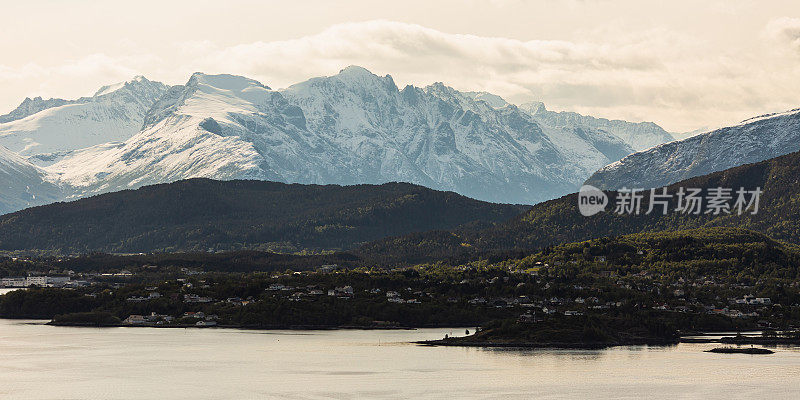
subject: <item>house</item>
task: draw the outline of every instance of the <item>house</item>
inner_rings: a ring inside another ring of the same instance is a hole
[[[200,327],[207,327],[216,326],[217,324],[217,322],[215,321],[211,321],[205,320],[203,321],[198,321],[195,325],[195,326]]]
[[[524,313],[526,314],[521,314],[518,318],[517,322],[525,324],[530,324],[538,322],[540,322],[544,319],[537,317],[535,313],[531,314],[532,313]]]
[[[348,285],[348,286],[341,287],[337,287],[336,290],[336,291],[345,295],[351,296],[354,294],[354,290],[353,287]]]
[[[750,304],[770,305],[772,304],[771,299],[772,298],[764,298],[760,297],[752,300]]]
[[[352,286],[348,286],[338,287],[328,290],[328,296],[335,296],[341,298],[348,298],[354,296],[354,291]]]
[[[29,276],[27,277],[17,277],[3,278],[0,283],[4,287],[27,287],[31,286],[48,287],[62,287],[71,281],[69,276]]]
[[[399,297],[391,297],[387,299],[388,302],[401,304],[406,302],[404,300],[398,296]]]
[[[27,282],[26,278],[22,277],[12,278],[14,277],[10,278],[2,278],[1,282],[3,287],[25,287],[27,286]]]
[[[317,271],[323,273],[329,273],[334,271],[338,269],[338,265],[336,264],[330,264],[326,265],[323,265],[318,268]]]
[[[143,324],[147,322],[144,316],[140,315],[130,315],[122,322],[125,324],[134,325],[139,324]]]
[[[204,297],[192,294],[188,294],[184,295],[184,302],[189,303],[209,303],[213,301],[213,299],[208,297]]]

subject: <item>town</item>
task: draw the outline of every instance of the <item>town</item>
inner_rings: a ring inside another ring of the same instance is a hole
[[[36,270],[26,277],[2,278],[3,287],[27,287],[0,297],[0,312],[4,317],[51,318],[55,324],[93,324],[171,327],[324,328],[350,327],[369,328],[396,328],[450,326],[478,327],[492,320],[513,320],[520,324],[536,325],[553,318],[584,318],[588,316],[630,316],[647,312],[680,322],[680,329],[689,331],[767,328],[794,329],[800,315],[800,289],[794,280],[738,277],[687,276],[644,269],[624,271],[608,267],[604,258],[589,263],[566,263],[558,266],[529,258],[522,261],[506,261],[493,264],[483,261],[454,266],[428,265],[388,269],[340,267],[336,265],[322,265],[313,270],[297,271],[236,273],[205,272],[181,267],[143,265],[124,270],[81,272],[52,270],[46,276]],[[38,310],[23,309],[16,297],[39,297]]]

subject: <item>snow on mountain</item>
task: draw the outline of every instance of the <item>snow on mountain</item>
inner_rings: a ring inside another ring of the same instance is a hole
[[[51,203],[63,199],[64,195],[60,187],[52,183],[52,178],[40,168],[23,159],[16,154],[1,146],[0,147],[0,214],[11,212],[33,206]]]
[[[663,144],[642,152],[635,153],[597,171],[586,183],[608,189],[661,187],[685,179],[727,169],[736,166],[765,160],[800,150],[800,108],[785,112],[766,115],[753,118],[736,125],[719,129],[679,141]]]
[[[485,92],[463,92],[463,94],[469,97],[474,100],[479,101],[484,101],[492,107],[495,108],[502,108],[511,104],[506,101],[501,97],[497,95],[491,93]]]
[[[673,137],[657,124],[650,122],[635,123],[621,120],[611,120],[582,115],[574,112],[556,112],[547,110],[544,103],[538,102],[522,104],[520,108],[530,113],[536,120],[542,124],[554,127],[577,127],[599,131],[618,137],[636,151],[641,151],[660,144],[673,141]]]
[[[21,119],[47,109],[72,103],[75,101],[55,98],[45,100],[40,97],[27,98],[14,110],[7,114],[0,116],[0,123],[5,123]]]
[[[94,96],[73,100],[53,99],[43,100],[39,97],[25,100],[17,109],[0,118],[0,144],[37,165],[44,166],[49,165],[75,150],[113,141],[123,141],[131,137],[141,129],[145,114],[152,104],[166,92],[167,88],[164,84],[150,81],[142,77],[137,77],[130,81],[103,87]]]
[[[682,140],[686,139],[720,128],[721,126],[713,128],[706,126],[703,127],[699,128],[690,131],[682,132],[670,132],[670,135],[676,139],[674,140]]]
[[[633,151],[624,142],[605,132],[589,129],[543,129],[531,115],[510,104],[498,109],[485,100],[476,101],[473,97],[438,83],[424,88],[409,86],[399,90],[390,76],[380,77],[360,67],[348,67],[335,76],[315,78],[276,92],[256,81],[237,76],[194,74],[186,85],[173,87],[144,115],[143,130],[121,143],[100,144],[76,152],[47,168],[64,184],[74,186],[78,196],[194,177],[267,179],[286,182],[350,184],[404,181],[456,192],[479,199],[505,202],[534,203],[574,191],[591,172]]]

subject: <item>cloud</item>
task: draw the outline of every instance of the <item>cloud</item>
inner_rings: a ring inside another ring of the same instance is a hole
[[[448,33],[414,24],[382,20],[334,25],[319,33],[292,40],[252,43],[220,48],[204,47],[191,57],[197,70],[243,74],[255,78],[272,87],[283,87],[309,77],[333,74],[346,65],[361,65],[379,74],[391,74],[398,83],[428,84],[440,80],[461,90],[484,90],[496,93],[516,102],[543,100],[552,108],[578,111],[606,117],[657,121],[674,130],[687,130],[701,124],[710,125],[736,121],[780,106],[788,99],[793,99],[782,82],[775,82],[775,71],[783,67],[784,60],[766,60],[760,55],[737,51],[710,51],[702,39],[662,29],[654,29],[632,35],[624,30],[604,33],[602,42],[593,42],[590,35],[584,41],[544,40],[525,41],[507,38]]]
[[[91,54],[54,66],[30,64],[14,68],[0,66],[0,82],[6,93],[60,95],[81,90],[84,95],[102,85],[140,74],[172,84],[184,83],[193,71],[239,74],[256,79],[273,88],[280,88],[316,76],[331,75],[348,65],[360,65],[378,74],[391,74],[397,83],[423,85],[441,81],[462,90],[484,90],[498,94],[513,102],[543,100],[550,109],[576,111],[601,117],[654,121],[671,130],[690,130],[699,126],[732,123],[751,116],[798,106],[795,94],[800,90],[800,76],[795,55],[773,54],[753,48],[719,46],[702,38],[660,27],[632,33],[625,26],[582,31],[571,40],[527,40],[445,32],[416,24],[384,20],[335,24],[317,33],[288,40],[254,42],[229,45],[207,40],[176,42],[167,46],[170,50],[154,54],[142,49],[126,49],[124,55]],[[782,18],[771,21],[764,30],[772,40],[798,48],[800,19]]]
[[[782,42],[789,45],[794,51],[800,52],[800,18],[781,17],[781,18],[774,19],[768,23],[765,29],[767,35],[771,38]]]
[[[98,52],[57,65],[46,66],[34,63],[28,63],[16,68],[0,65],[0,86],[12,93],[21,93],[18,99],[6,99],[15,105],[21,101],[24,96],[63,97],[65,93],[72,93],[76,97],[92,94],[99,86],[126,80],[138,74],[150,65],[157,64],[159,59],[152,55],[146,55],[119,57],[112,57]]]

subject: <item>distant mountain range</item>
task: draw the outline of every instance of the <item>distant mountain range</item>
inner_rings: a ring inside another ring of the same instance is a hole
[[[347,67],[335,76],[314,78],[278,91],[241,76],[193,74],[186,84],[170,87],[141,77],[99,89],[94,96],[75,100],[27,98],[18,108],[0,118],[0,214],[52,202],[198,177],[222,180],[245,179],[314,184],[376,184],[399,181],[457,193],[480,200],[504,203],[534,204],[574,192],[586,181],[601,188],[656,187],[750,162],[756,162],[798,150],[800,137],[799,110],[755,118],[736,125],[678,141],[654,123],[634,123],[548,110],[541,102],[516,106],[489,92],[461,92],[439,83],[424,87],[406,86],[399,89],[390,76],[378,76],[360,67]]]
[[[29,162],[27,173],[16,174],[15,169],[1,170],[15,183],[0,200],[0,213],[62,199],[67,199],[196,177],[219,179],[250,179],[319,184],[376,184],[395,181],[411,182],[488,201],[531,204],[572,192],[596,170],[633,152],[673,138],[656,124],[603,120],[571,113],[552,113],[543,107],[517,107],[490,93],[460,92],[440,83],[424,87],[397,87],[390,76],[378,76],[360,67],[347,67],[335,76],[315,78],[278,92],[254,80],[238,76],[194,74],[185,85],[171,87],[139,77],[127,82],[101,88],[94,96],[76,100],[28,98],[15,110],[0,117],[0,144],[11,151],[0,153],[7,163]]]
[[[587,184],[606,189],[662,187],[689,178],[703,175],[744,164],[757,162],[800,150],[800,108],[781,113],[770,114],[748,119],[734,126],[726,127],[678,141],[663,144],[628,156],[599,170],[587,180]]]
[[[430,230],[444,230],[468,226],[476,229],[507,220],[525,211],[529,207],[481,202],[450,192],[435,191],[421,186],[403,183],[352,186],[287,184],[261,181],[217,181],[199,178],[99,195],[71,202],[50,204],[0,216],[0,250],[18,250],[59,254],[102,252],[129,253],[164,251],[208,251],[250,249],[290,252],[347,249],[379,238]]]

